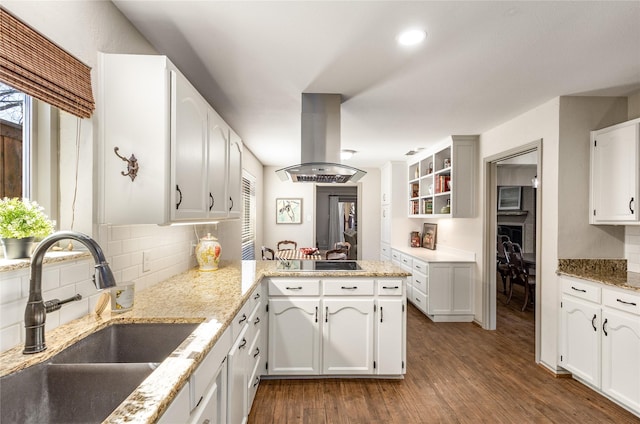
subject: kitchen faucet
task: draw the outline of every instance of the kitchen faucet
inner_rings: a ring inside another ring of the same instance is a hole
[[[71,231],[60,231],[50,235],[41,241],[32,254],[31,263],[31,272],[28,302],[26,306],[24,315],[25,325],[25,347],[22,354],[31,354],[40,352],[46,349],[44,329],[45,327],[46,313],[60,309],[61,305],[70,301],[82,299],[80,295],[61,301],[56,299],[43,303],[42,294],[42,269],[43,261],[46,251],[55,243],[60,240],[73,239],[85,245],[93,256],[98,274],[98,279],[94,273],[93,280],[94,284],[98,290],[116,286],[116,282],[112,272],[109,267],[101,248],[95,240],[82,233]]]

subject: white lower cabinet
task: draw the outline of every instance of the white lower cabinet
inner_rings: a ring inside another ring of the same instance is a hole
[[[404,374],[406,350],[404,279],[328,278],[322,280],[307,278],[279,278],[269,280],[269,375],[381,375],[398,376]]]
[[[323,299],[324,314],[323,343],[323,374],[373,374],[374,366],[374,299]]]
[[[318,297],[309,299],[305,298],[269,299],[269,375],[320,375],[320,334],[319,327],[320,301]]]
[[[627,290],[619,289],[566,276],[560,276],[562,291],[560,331],[560,364],[581,381],[600,391],[636,414],[640,414],[640,336],[640,294]]]
[[[412,272],[412,276],[408,277],[408,298],[410,302],[428,316],[433,322],[473,322],[473,262],[430,262],[392,250],[392,259],[396,254],[399,258],[395,263]]]

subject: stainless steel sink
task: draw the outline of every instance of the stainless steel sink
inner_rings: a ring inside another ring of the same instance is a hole
[[[137,324],[115,324],[93,333],[69,347],[52,358],[52,363],[132,363],[161,362],[183,342],[195,329],[200,324],[178,323],[169,324],[165,323],[141,323]]]
[[[128,397],[144,379],[194,331],[198,324],[116,324],[88,336],[53,357],[48,361],[0,378],[0,423],[100,423]]]

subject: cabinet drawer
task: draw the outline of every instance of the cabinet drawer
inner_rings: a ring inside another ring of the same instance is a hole
[[[378,295],[387,296],[399,296],[403,294],[403,284],[404,280],[398,279],[396,280],[378,280],[377,293]]]
[[[427,299],[426,295],[419,291],[414,289],[412,293],[411,300],[412,303],[421,310],[426,313],[427,309]]]
[[[248,323],[249,317],[254,307],[253,302],[248,301],[244,304],[240,310],[236,315],[233,320],[231,324],[232,334],[232,340],[235,340],[240,333],[243,327]]]
[[[401,253],[397,251],[392,249],[391,252],[391,257],[392,261],[399,263],[402,263],[402,255]]]
[[[561,277],[562,281],[562,292],[576,297],[597,303],[601,303],[601,288],[595,284],[569,277]]]
[[[401,257],[401,263],[404,268],[408,270],[414,269],[413,268],[412,261],[412,257],[408,255],[402,254]]]
[[[604,288],[602,292],[603,299],[603,303],[605,306],[628,312],[636,315],[640,315],[640,294],[624,291]]]
[[[428,273],[428,263],[415,259],[414,258],[412,262],[413,266],[413,271],[421,273],[427,275]]]
[[[347,295],[374,295],[374,280],[350,279],[345,279],[343,280],[331,280],[323,281],[323,290],[325,295],[338,295],[342,296]]]
[[[415,292],[416,289],[420,291],[425,294],[427,293],[427,276],[423,274],[419,273],[415,273],[410,277],[412,282],[412,284]]]
[[[319,294],[320,281],[315,279],[271,279],[269,282],[269,296],[318,296]]]

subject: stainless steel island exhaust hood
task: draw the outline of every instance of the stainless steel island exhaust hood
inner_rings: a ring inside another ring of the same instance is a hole
[[[292,166],[275,171],[282,181],[329,183],[337,183],[356,182],[366,174],[366,172],[352,167],[340,164],[340,116],[341,94],[334,94],[302,93],[301,134],[301,164]]]

